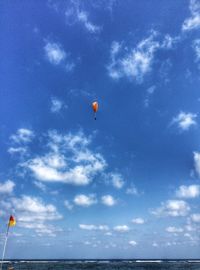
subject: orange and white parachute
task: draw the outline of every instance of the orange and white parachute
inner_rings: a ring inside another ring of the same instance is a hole
[[[96,121],[96,114],[98,110],[98,108],[99,106],[97,101],[95,101],[92,103],[92,107],[94,112],[94,118]]]

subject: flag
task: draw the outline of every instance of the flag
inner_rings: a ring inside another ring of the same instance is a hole
[[[8,226],[11,227],[16,225],[16,221],[14,217],[11,215],[10,217]]]

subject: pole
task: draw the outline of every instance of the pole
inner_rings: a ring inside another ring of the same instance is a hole
[[[6,248],[8,237],[9,228],[9,224],[8,222],[7,228],[5,241],[3,250],[1,263],[0,268],[0,270],[2,270],[2,267],[4,259]]]

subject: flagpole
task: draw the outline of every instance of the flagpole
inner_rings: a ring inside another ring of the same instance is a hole
[[[9,226],[9,221],[7,227],[7,228],[5,241],[3,250],[1,263],[0,270],[2,270],[2,267],[4,259],[6,248],[8,238]]]

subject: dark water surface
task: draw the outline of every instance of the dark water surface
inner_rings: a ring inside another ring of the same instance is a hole
[[[166,270],[190,270],[188,269],[196,270],[200,270],[200,261],[141,261],[136,261],[15,261],[3,264],[3,270],[7,270],[9,266],[13,266],[15,270],[73,270],[148,270],[146,269],[153,270],[161,270],[159,269]]]

